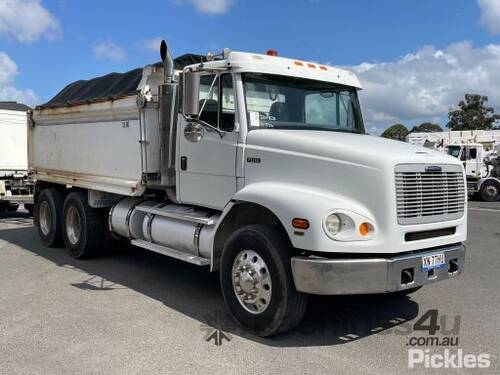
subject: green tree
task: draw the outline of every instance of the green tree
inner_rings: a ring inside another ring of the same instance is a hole
[[[449,120],[447,127],[451,130],[487,130],[492,129],[496,119],[500,119],[500,115],[495,114],[493,107],[486,106],[489,97],[475,94],[465,94],[465,100],[459,101],[459,109],[450,109],[448,116]]]
[[[402,124],[394,124],[388,128],[383,132],[381,136],[385,138],[387,138],[401,141],[405,141],[406,137],[409,133],[408,129]]]
[[[437,124],[428,122],[424,122],[419,125],[412,128],[411,132],[422,133],[438,132],[442,132],[444,130]]]

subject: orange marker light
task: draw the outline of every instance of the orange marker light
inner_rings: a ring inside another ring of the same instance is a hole
[[[308,63],[307,66],[311,68],[316,68],[316,65],[312,64],[313,63]]]
[[[304,66],[303,62],[299,61],[294,61],[294,64],[298,66]]]
[[[274,57],[278,56],[278,52],[274,49],[269,49],[266,53],[266,55],[270,56],[274,56]]]
[[[325,70],[326,72],[327,68],[326,66],[321,66],[319,67],[321,70]]]
[[[294,218],[292,221],[292,226],[297,229],[301,229],[305,230],[309,228],[309,222],[307,219],[299,218]]]
[[[374,231],[374,228],[372,224],[365,222],[359,225],[359,232],[361,235],[361,236],[365,237]]]

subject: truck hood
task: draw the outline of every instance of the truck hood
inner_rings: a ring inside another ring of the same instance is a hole
[[[460,163],[457,159],[445,154],[425,148],[411,145],[404,142],[391,140],[379,137],[359,134],[325,131],[286,130],[278,129],[259,129],[249,133],[247,139],[247,146],[268,149],[280,153],[303,154],[304,157],[311,156],[330,159],[337,162],[378,169],[384,167],[390,167],[402,163],[419,163],[450,164],[459,165]]]

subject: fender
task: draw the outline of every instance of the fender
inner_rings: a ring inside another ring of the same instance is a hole
[[[373,216],[366,208],[348,198],[336,195],[329,191],[312,188],[306,185],[269,182],[258,182],[247,185],[237,192],[230,203],[225,207],[218,224],[222,223],[225,217],[234,206],[234,202],[248,202],[257,204],[270,210],[280,221],[295,248],[314,251],[331,251],[333,241],[327,237],[323,230],[323,218],[333,210],[337,209],[354,212],[374,221]],[[291,224],[293,218],[303,218],[309,220],[310,226],[306,231],[294,229]]]

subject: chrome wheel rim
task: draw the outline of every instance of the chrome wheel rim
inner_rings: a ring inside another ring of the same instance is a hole
[[[252,250],[243,250],[234,259],[232,270],[232,283],[235,294],[239,302],[245,310],[253,314],[261,314],[267,309],[271,301],[272,291],[272,282],[270,272],[267,265],[261,256],[256,252]]]
[[[79,212],[74,206],[70,206],[68,210],[66,216],[66,231],[67,237],[69,241],[72,245],[76,245],[80,239],[81,231],[81,222]]]
[[[40,203],[39,210],[39,225],[40,229],[44,236],[50,235],[49,234],[51,229],[52,217],[50,207],[47,201],[43,201]]]

